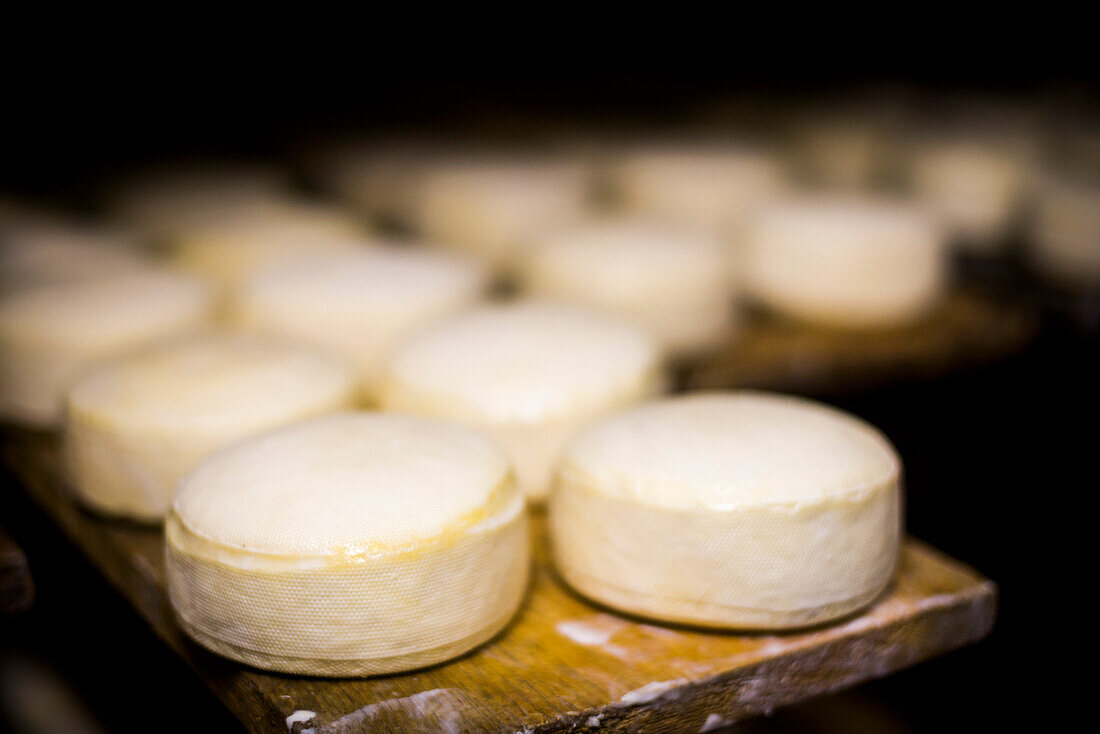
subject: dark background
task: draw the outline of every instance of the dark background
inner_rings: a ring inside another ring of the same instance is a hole
[[[906,462],[907,530],[997,581],[1002,603],[993,635],[979,644],[846,693],[779,712],[750,730],[928,732],[1041,727],[1058,730],[1061,716],[1089,717],[1096,606],[1093,595],[1096,525],[1092,501],[1098,486],[1097,386],[1100,360],[1093,312],[1053,307],[1043,285],[1023,281],[1000,296],[1035,307],[1042,315],[1042,330],[1026,350],[1003,361],[938,379],[854,394],[818,395],[876,424],[894,441]],[[261,57],[254,67],[229,72],[143,69],[137,63],[70,67],[65,75],[30,81],[15,73],[0,127],[0,187],[85,204],[90,182],[125,165],[163,156],[213,152],[252,156],[280,156],[296,142],[338,127],[428,125],[438,130],[539,119],[660,122],[711,102],[755,94],[818,95],[877,85],[906,84],[925,91],[1043,93],[1052,90],[1096,103],[1093,70],[1072,64],[1059,68],[991,61],[972,71],[900,68],[871,76],[824,68],[790,74],[680,70],[486,72],[452,67],[440,73],[313,74],[267,66]],[[0,656],[54,671],[110,731],[235,731],[236,723],[197,679],[156,640],[137,616],[5,477],[0,493],[0,520],[27,551],[39,592],[34,610],[15,619],[0,619]]]

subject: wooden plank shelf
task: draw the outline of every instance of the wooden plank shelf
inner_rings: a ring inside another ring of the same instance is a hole
[[[1030,310],[1019,305],[1003,304],[974,291],[959,290],[949,294],[942,305],[917,324],[897,328],[860,331],[817,327],[759,312],[751,312],[739,332],[735,332],[727,343],[709,353],[696,356],[678,366],[679,382],[685,387],[699,389],[742,387],[814,394],[839,394],[916,379],[936,378],[962,368],[987,364],[1022,350],[1037,333],[1038,320]]]
[[[316,730],[317,734],[368,731],[435,732],[699,732],[884,675],[983,638],[994,624],[996,587],[977,573],[916,540],[907,539],[896,583],[870,610],[836,624],[790,634],[733,634],[663,626],[622,616],[583,600],[563,586],[547,562],[542,518],[536,517],[536,563],[528,599],[516,620],[494,640],[458,660],[431,668],[393,676],[346,680],[288,677],[247,668],[205,652],[186,638],[174,621],[165,593],[162,539],[158,529],[107,520],[84,511],[74,502],[64,480],[55,437],[8,430],[2,437],[3,460],[38,504],[147,621],[161,639],[181,656],[251,732]]]

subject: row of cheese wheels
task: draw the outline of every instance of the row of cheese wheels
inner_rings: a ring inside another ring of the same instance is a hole
[[[311,675],[348,676],[383,674],[426,666],[458,656],[500,633],[521,607],[528,583],[530,542],[527,516],[506,453],[484,433],[451,423],[391,412],[342,412],[279,428],[212,454],[182,481],[166,523],[168,585],[171,602],[184,629],[199,643],[220,654],[260,668]],[[718,628],[778,629],[821,624],[870,604],[888,585],[897,560],[900,526],[899,460],[881,434],[855,418],[818,404],[772,394],[712,393],[657,400],[616,414],[580,432],[557,461],[547,508],[552,556],[563,580],[592,600],[648,619]]]
[[[66,392],[65,455],[77,497],[99,512],[150,521],[166,516],[170,594],[184,629],[205,646],[246,663],[277,670],[325,675],[375,674],[425,665],[459,654],[493,635],[514,615],[526,585],[529,547],[523,499],[547,504],[557,564],[566,581],[596,601],[659,620],[744,628],[789,627],[826,621],[868,604],[888,581],[896,556],[899,528],[898,462],[886,440],[854,419],[801,400],[748,394],[697,396],[627,408],[655,396],[664,385],[658,343],[637,328],[572,307],[525,302],[480,307],[442,321],[410,340],[390,363],[375,395],[384,412],[348,413],[363,401],[358,375],[345,361],[299,342],[251,333],[223,332],[181,337],[97,367]]]

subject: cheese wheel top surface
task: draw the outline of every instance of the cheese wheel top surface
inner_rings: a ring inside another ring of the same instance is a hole
[[[485,159],[444,161],[430,173],[427,185],[431,194],[451,192],[465,196],[487,195],[499,198],[501,204],[522,205],[536,203],[574,203],[583,191],[587,180],[587,172],[583,166],[567,162],[546,160],[516,160],[490,157]]]
[[[143,255],[136,240],[122,232],[103,229],[55,223],[32,223],[11,228],[0,236],[0,284],[26,287],[87,281],[133,273],[150,267],[149,260]]]
[[[656,379],[660,357],[655,341],[642,331],[612,318],[571,306],[537,301],[480,307],[454,317],[427,330],[410,340],[391,362],[388,377],[396,384],[438,404],[454,404],[456,414],[503,421],[541,421],[571,410],[609,402],[608,397],[627,392],[633,394],[639,381]]]
[[[295,414],[305,416],[317,412],[318,406],[348,404],[356,380],[350,367],[338,359],[291,341],[244,334],[209,334],[157,348],[102,367],[78,382],[69,394],[69,408],[85,420],[93,420],[131,430],[193,430],[203,434],[226,432],[236,435],[242,430],[266,427]]]
[[[350,214],[337,207],[290,199],[271,198],[273,199],[238,202],[224,209],[205,212],[203,218],[195,223],[191,231],[187,233],[185,240],[210,240],[232,244],[255,240],[291,240],[352,237],[360,232],[359,224]]]
[[[1026,172],[1023,163],[1009,151],[999,150],[995,147],[957,143],[926,147],[918,150],[914,175],[917,186],[923,190],[950,195],[985,193],[991,197],[998,194],[1007,198],[1018,191]]]
[[[891,249],[911,248],[924,249],[936,246],[942,238],[933,218],[922,209],[888,199],[848,196],[803,196],[775,202],[762,210],[756,225],[754,244],[795,249],[800,251],[827,248],[829,253],[846,253],[860,254],[880,252],[886,257],[892,256]]]
[[[919,150],[912,175],[914,189],[948,224],[964,235],[980,236],[996,234],[998,230],[1007,226],[1016,212],[1015,207],[1025,190],[1028,171],[1025,158],[1009,149],[999,149],[994,146],[955,143],[938,145]]]
[[[592,223],[543,237],[530,248],[528,269],[530,277],[537,281],[544,270],[556,275],[585,280],[600,280],[610,289],[623,288],[638,291],[655,284],[665,285],[671,281],[727,281],[727,247],[722,240],[703,231],[644,220],[623,219]]]
[[[212,294],[210,287],[199,279],[184,275],[150,268],[142,272],[81,283],[41,287],[16,293],[0,302],[0,332],[42,342],[101,343],[146,334],[157,335],[166,324],[190,321],[211,304]]]
[[[642,174],[659,178],[668,177],[677,183],[681,177],[701,180],[743,183],[749,189],[752,184],[773,183],[778,177],[778,166],[775,160],[765,152],[747,147],[736,147],[687,145],[680,147],[669,145],[649,147],[629,152],[623,163],[625,169],[634,174]]]
[[[626,153],[615,174],[617,187],[629,206],[660,216],[671,216],[710,226],[732,217],[732,224],[760,201],[766,200],[784,188],[784,178],[778,162],[766,151],[745,147],[694,145],[676,146],[662,145],[650,148],[642,148]]]
[[[1056,175],[1046,174],[1038,178],[1034,223],[1039,240],[1055,239],[1070,242],[1083,249],[1096,248],[1100,242],[1100,180],[1082,180]]]
[[[850,415],[811,401],[776,395],[734,392],[701,394],[657,401],[616,415],[588,429],[576,438],[564,457],[561,471],[605,494],[673,508],[723,510],[762,505],[795,505],[869,488],[898,475],[900,464],[892,446],[876,429]]]
[[[370,413],[339,413],[271,432],[210,456],[182,483],[173,510],[183,526],[200,538],[230,548],[276,555],[310,555],[354,558],[411,550],[428,541],[473,527],[516,496],[507,459],[495,443],[474,430],[453,424],[394,414]]]
[[[109,206],[114,213],[141,226],[147,226],[161,233],[174,233],[178,228],[191,226],[210,213],[222,213],[243,205],[249,206],[283,197],[287,182],[286,176],[276,168],[258,163],[240,163],[210,161],[198,163],[179,163],[134,173],[128,178],[119,182],[107,194]]]
[[[450,300],[454,293],[474,292],[486,287],[488,272],[477,263],[451,254],[409,246],[382,246],[353,252],[323,253],[301,257],[259,271],[246,282],[244,300],[259,303],[308,304],[337,309],[374,312],[427,301]]]

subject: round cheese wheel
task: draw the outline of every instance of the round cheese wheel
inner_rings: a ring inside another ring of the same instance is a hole
[[[231,318],[242,327],[301,338],[323,346],[349,358],[359,370],[364,396],[371,399],[382,363],[402,340],[430,322],[473,303],[482,296],[489,282],[486,270],[478,264],[455,255],[414,247],[383,246],[348,253],[322,253],[293,259],[258,271],[245,281],[230,304]]]
[[[611,186],[622,206],[632,212],[708,229],[739,239],[747,218],[753,210],[784,189],[784,176],[779,162],[765,151],[734,146],[704,145],[676,146],[667,144],[638,148],[626,153],[611,172]]]
[[[288,183],[286,175],[277,168],[257,162],[206,161],[163,164],[133,173],[111,185],[105,193],[106,207],[112,216],[157,239],[172,239],[200,224],[210,216],[222,216],[240,207],[248,207],[281,200],[286,194]]]
[[[366,243],[363,226],[352,215],[338,208],[290,200],[265,202],[236,207],[219,215],[209,215],[176,238],[174,261],[181,268],[208,278],[224,286],[233,287],[255,270],[305,254],[328,251],[347,251],[361,248]]]
[[[654,619],[705,626],[756,629],[808,626],[840,617],[871,603],[889,583],[898,555],[900,527],[899,459],[885,437],[851,415],[808,401],[766,393],[704,393],[658,401],[616,415],[578,435],[564,454],[548,506],[554,560],[564,579],[582,594],[615,608]]]
[[[371,217],[408,229],[413,229],[423,180],[427,173],[455,156],[453,145],[422,137],[398,137],[343,142],[314,153],[309,167],[318,186]]]
[[[920,318],[936,304],[946,285],[945,238],[933,218],[916,208],[882,199],[822,196],[793,198],[772,204],[761,212],[751,231],[742,265],[745,288],[759,303],[776,311],[811,322],[844,327],[882,327],[903,324]]]
[[[913,190],[916,196],[945,223],[954,243],[965,250],[980,253],[993,253],[1003,248],[1019,214],[1028,172],[1023,160],[1009,151],[973,143],[942,143],[925,145],[918,148],[911,173]]]
[[[620,321],[570,306],[532,302],[488,306],[461,314],[425,330],[405,344],[390,362],[380,383],[379,402],[383,409],[427,415],[471,424],[491,434],[509,450],[520,485],[528,497],[537,500],[546,496],[553,465],[562,446],[577,429],[594,418],[653,395],[663,387],[660,353],[655,340],[644,332]]]
[[[714,235],[686,227],[642,220],[616,220],[589,224],[539,238],[526,252],[519,270],[519,282],[530,294],[602,308],[631,320],[652,332],[669,350],[680,353],[703,350],[727,339],[732,333],[736,315],[730,271],[730,254],[725,243]]]
[[[177,484],[206,455],[246,436],[328,412],[353,407],[356,381],[350,366],[311,347],[271,337],[239,334],[208,334],[170,344],[102,366],[77,382],[69,393],[66,420],[66,456],[78,496],[89,506],[105,513],[158,522],[167,513]]]
[[[884,150],[887,146],[886,134],[877,121],[854,115],[819,115],[797,120],[792,147],[796,166],[810,183],[835,189],[861,190],[876,184],[878,175],[883,167]]]
[[[1100,180],[1050,174],[1043,177],[1037,187],[1032,241],[1029,256],[1031,262],[1046,278],[1071,287],[1096,287],[1100,282]]]
[[[48,426],[60,423],[66,393],[71,384],[96,362],[154,342],[195,330],[210,321],[215,297],[208,285],[190,276],[150,269],[134,274],[79,283],[22,290],[0,300],[0,414],[33,425]]]
[[[584,165],[546,160],[491,159],[453,162],[438,166],[424,173],[420,186],[417,220],[420,231],[426,238],[443,246],[474,255],[498,269],[508,270],[513,264],[519,250],[538,234],[578,220],[584,216],[588,202],[589,176]]]
[[[168,596],[185,631],[209,650],[253,666],[288,673],[330,676],[376,675],[427,666],[458,656],[492,637],[510,620],[521,602],[528,576],[529,544],[522,496],[517,492],[505,455],[491,440],[468,428],[414,417],[374,413],[342,413],[266,433],[208,457],[182,484],[166,524]]]
[[[74,225],[58,222],[42,222],[0,227],[0,291],[5,292],[48,285],[60,285],[107,278],[134,273],[149,268],[150,262],[134,239],[121,232],[100,228]]]

